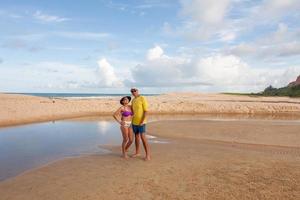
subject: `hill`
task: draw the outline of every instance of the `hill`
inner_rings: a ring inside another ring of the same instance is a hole
[[[286,86],[281,88],[275,88],[270,85],[270,86],[266,88],[263,92],[259,93],[258,94],[258,95],[269,96],[285,96],[296,97],[300,97],[300,74],[295,81],[291,82]]]

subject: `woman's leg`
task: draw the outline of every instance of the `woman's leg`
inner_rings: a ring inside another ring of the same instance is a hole
[[[140,134],[138,133],[133,135],[135,135],[135,146],[136,150],[135,154],[132,155],[132,157],[135,157],[140,156],[140,146],[139,148],[140,144]]]
[[[123,138],[122,145],[122,153],[124,158],[127,158],[127,156],[125,148],[128,141],[128,129],[126,127],[122,126],[121,125],[121,130]]]
[[[133,142],[133,137],[132,128],[130,127],[126,128],[128,129],[128,139],[129,139],[126,145],[125,150],[127,152],[129,147],[130,147]]]

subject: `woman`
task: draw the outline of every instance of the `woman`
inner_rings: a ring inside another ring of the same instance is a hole
[[[120,127],[122,134],[123,138],[122,147],[122,153],[123,157],[127,159],[128,158],[127,153],[128,149],[132,143],[133,141],[133,136],[131,126],[131,122],[133,114],[132,108],[131,105],[129,105],[131,98],[130,96],[126,96],[122,98],[121,97],[120,103],[122,106],[115,112],[113,116],[117,122],[121,125]],[[121,116],[121,118],[120,119],[117,117]]]

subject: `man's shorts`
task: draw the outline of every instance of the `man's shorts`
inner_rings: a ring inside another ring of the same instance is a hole
[[[132,124],[132,128],[134,133],[137,134],[141,134],[146,132],[146,124],[140,125],[136,125]]]

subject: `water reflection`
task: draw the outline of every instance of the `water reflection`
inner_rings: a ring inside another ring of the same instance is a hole
[[[107,134],[109,129],[111,125],[111,122],[107,121],[101,121],[97,123],[99,133],[103,135],[106,135]]]
[[[106,153],[106,150],[99,148],[99,146],[108,144],[115,145],[119,145],[121,141],[119,126],[115,123],[108,121],[87,121],[83,122],[61,121],[56,121],[55,123],[51,122],[34,124],[12,127],[0,128],[0,180],[2,180],[20,173],[25,170],[33,167],[47,163],[50,161],[69,156],[74,156],[82,154],[97,153]]]

